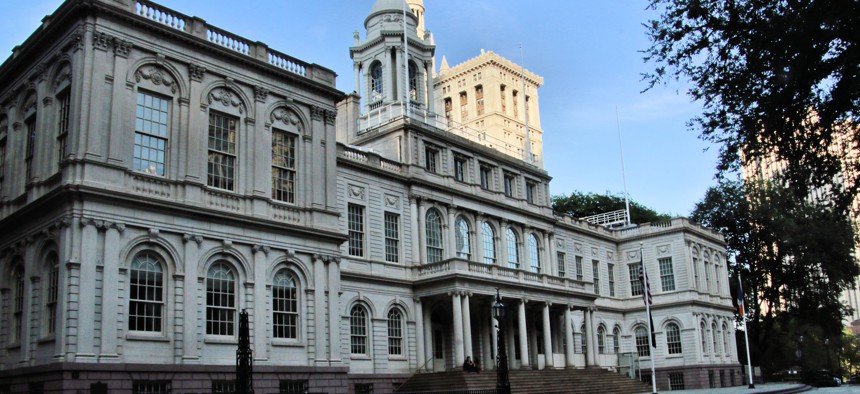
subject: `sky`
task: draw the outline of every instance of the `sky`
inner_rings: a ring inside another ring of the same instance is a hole
[[[701,105],[687,98],[685,84],[675,82],[642,92],[647,86],[640,76],[655,66],[642,61],[642,51],[650,45],[642,24],[658,16],[655,11],[647,10],[647,0],[424,0],[426,28],[434,33],[437,68],[444,55],[452,67],[480,54],[481,49],[491,50],[543,77],[544,85],[538,90],[541,122],[544,135],[544,166],[553,179],[549,187],[551,195],[567,195],[574,191],[621,194],[624,189],[620,150],[622,146],[627,188],[632,199],[659,212],[686,217],[710,186],[715,185],[714,172],[719,147],[698,139],[698,131],[688,129],[686,122],[701,111]],[[156,2],[188,16],[197,16],[218,27],[307,62],[319,64],[338,73],[337,88],[345,92],[353,92],[353,71],[348,49],[353,43],[353,32],[358,31],[364,40],[364,21],[375,0],[241,0],[161,0]],[[6,59],[14,46],[23,42],[62,1],[58,0],[0,0],[0,15],[4,15],[4,23],[0,25],[0,58]],[[619,146],[619,127],[623,144]]]

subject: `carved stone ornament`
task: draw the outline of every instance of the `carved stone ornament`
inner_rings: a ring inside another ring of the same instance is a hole
[[[639,253],[639,251],[637,250],[632,250],[627,252],[627,260],[629,261],[638,259]]]
[[[557,248],[561,248],[560,249],[564,248],[564,240],[560,238],[557,238],[556,241]]]
[[[592,256],[598,256],[598,249],[597,247],[593,247],[591,248],[592,254]]]
[[[303,128],[302,127],[301,120],[297,114],[291,109],[284,107],[279,107],[272,111],[270,118],[270,122],[274,124],[279,121],[286,125],[291,125],[296,127],[301,134]]]
[[[614,255],[613,252],[609,251],[607,251],[607,259],[609,260],[613,260]]]
[[[385,197],[385,203],[386,207],[392,208],[399,209],[400,198],[398,196],[394,195],[386,194]]]
[[[669,253],[671,249],[669,245],[661,245],[657,247],[658,254],[662,254],[661,255]]]
[[[130,52],[132,47],[132,43],[126,40],[119,39],[114,37],[114,41],[113,45],[114,49],[114,53],[118,56],[122,57],[127,58]]]
[[[579,243],[575,243],[574,246],[575,251],[578,252],[582,252],[582,245]]]
[[[197,64],[189,64],[189,76],[192,81],[201,81],[206,71],[206,68]]]
[[[86,30],[84,26],[79,26],[77,30],[74,33],[69,42],[69,46],[73,48],[75,51],[83,49]]]
[[[326,110],[324,116],[324,122],[329,125],[334,125],[336,120],[336,112],[334,111],[330,111]]]
[[[321,108],[322,107],[315,106],[311,106],[311,116],[312,120],[322,120],[324,112],[326,111]]]
[[[63,83],[67,81],[71,82],[71,78],[72,72],[71,67],[67,62],[57,74],[55,79],[53,85],[54,90],[58,89]]]
[[[103,32],[94,32],[93,37],[93,46],[98,49],[107,50],[109,49],[112,43],[114,37],[107,34]]]
[[[364,200],[365,196],[365,188],[360,186],[353,185],[349,185],[348,187],[349,195],[350,197],[355,199]]]
[[[256,101],[265,102],[266,99],[270,91],[266,88],[261,86],[255,86],[254,91],[255,95],[255,99]]]
[[[240,114],[244,114],[244,106],[238,98],[234,97],[234,93],[226,89],[222,88],[215,88],[209,93],[208,98],[208,102],[210,105],[214,102],[218,102],[227,107],[233,106],[238,108]]]
[[[36,95],[32,94],[27,97],[22,108],[23,108],[23,112],[26,113],[30,112],[31,110],[35,110],[37,104]]]
[[[163,85],[171,90],[172,93],[176,93],[177,88],[177,84],[169,74],[154,66],[143,66],[135,74],[135,78],[136,82],[139,82],[143,79],[147,80],[157,86]]]

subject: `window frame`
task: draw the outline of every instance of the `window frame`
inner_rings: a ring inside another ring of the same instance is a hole
[[[672,355],[676,355],[683,354],[683,348],[682,344],[680,326],[674,322],[670,322],[665,325],[666,337],[667,354]]]
[[[480,165],[480,184],[482,189],[487,190],[492,190],[492,181],[493,167],[485,165]]]
[[[12,321],[11,332],[9,336],[9,342],[14,345],[19,345],[23,340],[24,318],[25,301],[29,299],[24,294],[26,289],[25,278],[26,274],[23,261],[20,257],[14,260],[16,261],[12,266],[11,275],[13,286],[12,305],[9,306],[13,317]]]
[[[504,195],[511,198],[515,197],[515,175],[508,172],[504,172],[503,177],[504,191]]]
[[[404,332],[403,324],[405,319],[402,311],[396,307],[392,307],[389,311],[387,317],[388,349],[388,353],[389,357],[394,357],[399,358],[404,357]]]
[[[205,287],[206,300],[205,335],[209,337],[237,337],[238,317],[239,293],[237,288],[239,280],[238,273],[233,265],[226,260],[217,260],[208,267],[204,283]],[[213,273],[217,268],[230,275],[226,278],[213,277]],[[217,295],[227,301],[227,305],[217,305],[213,303]],[[210,281],[216,280],[223,283],[213,283],[210,287]],[[215,312],[220,312],[216,317]],[[216,287],[217,284],[217,289],[209,290]],[[215,327],[220,327],[216,331]],[[218,290],[217,294],[214,290]]]
[[[272,279],[271,293],[272,311],[272,338],[276,341],[280,340],[287,341],[299,341],[301,338],[301,293],[298,279],[292,271],[286,268],[280,268]],[[278,294],[279,290],[283,294]]]
[[[425,214],[426,255],[427,259],[427,263],[435,263],[445,259],[444,248],[444,242],[443,223],[441,213],[434,208],[430,208]]]
[[[673,262],[671,257],[658,258],[658,263],[660,271],[661,287],[663,292],[676,291],[674,272],[673,266]]]
[[[61,166],[64,159],[68,151],[68,141],[71,113],[71,86],[65,86],[55,96],[58,104],[57,107],[57,159],[58,171]]]
[[[439,160],[441,150],[437,147],[429,144],[425,144],[425,170],[431,173],[438,174],[440,165]]]
[[[635,297],[640,296],[644,293],[644,287],[638,276],[641,265],[641,262],[635,262],[633,263],[628,263],[628,271],[630,282],[630,291],[631,297]]]
[[[483,259],[485,264],[494,265],[497,261],[497,257],[495,239],[495,231],[493,226],[488,221],[483,221],[481,226],[482,236]]]
[[[240,129],[238,117],[222,112],[210,109],[207,131],[207,186],[221,190],[233,192],[237,191],[239,159],[239,137]],[[222,140],[227,150],[222,150],[218,143]],[[226,126],[217,123],[217,119],[222,119]],[[220,138],[226,133],[227,139]]]
[[[381,62],[377,61],[371,64],[368,75],[370,76],[370,83],[368,86],[370,90],[369,95],[371,103],[381,100],[384,93],[384,70]]]
[[[593,282],[594,289],[594,294],[600,295],[600,265],[599,260],[593,259],[592,260]]]
[[[537,204],[537,183],[530,181],[526,181],[526,199],[527,203],[535,205]]]
[[[384,231],[385,261],[391,263],[400,263],[400,214],[395,212],[385,211],[383,215]]]
[[[53,339],[51,336],[55,335],[57,331],[59,298],[59,261],[56,251],[51,251],[47,256],[47,262],[46,266],[48,273],[48,278],[45,291],[45,319],[43,331],[43,337]]]
[[[171,127],[170,123],[173,98],[143,89],[136,90],[134,138],[132,161],[132,171],[158,177],[165,177],[167,173],[169,146]],[[154,114],[157,110],[163,119],[157,119],[153,116],[146,117],[147,112]],[[160,105],[156,109],[156,99]]]
[[[347,246],[347,251],[349,256],[360,257],[364,257],[366,249],[365,235],[366,231],[365,208],[363,205],[348,203],[347,220],[348,239]]]
[[[565,259],[566,253],[562,251],[557,251],[557,265],[558,273],[557,273],[559,277],[565,277],[566,273],[566,263]]]
[[[350,356],[369,356],[369,345],[368,313],[366,307],[356,304],[350,310]]]
[[[467,171],[468,165],[468,159],[462,156],[458,155],[454,155],[454,179],[459,182],[466,182],[465,175]]]
[[[127,326],[128,332],[137,335],[165,335],[166,318],[165,310],[167,303],[167,284],[166,265],[163,258],[156,252],[149,250],[144,250],[135,254],[130,263],[128,272],[129,280],[128,322]],[[142,289],[145,294],[144,298],[139,297]],[[138,278],[144,274],[143,281]],[[153,329],[146,329],[149,325]],[[142,308],[144,315],[140,314]],[[147,320],[153,320],[150,324]],[[152,314],[147,313],[151,310]]]
[[[517,232],[510,227],[507,227],[506,230],[507,245],[508,259],[508,268],[513,269],[520,269],[520,254],[519,241]]]
[[[608,284],[609,286],[609,297],[616,297],[615,286],[615,263],[607,263]]]
[[[583,268],[582,263],[583,257],[579,255],[575,256],[575,267],[576,271],[575,273],[575,277],[577,281],[583,281]]]
[[[298,162],[298,136],[294,133],[278,128],[272,128],[272,136],[271,140],[272,150],[271,167],[272,175],[272,190],[271,199],[290,204],[296,204],[296,187],[298,179],[298,175],[296,163]],[[285,151],[284,154],[278,155],[276,160],[276,152]],[[275,136],[283,137],[279,140]],[[277,148],[284,147],[284,149],[275,149]],[[285,183],[287,187],[282,187]]]
[[[530,233],[527,240],[529,248],[528,247],[529,257],[529,268],[530,272],[537,273],[541,272],[540,245],[537,235]]]
[[[471,231],[469,223],[462,215],[458,215],[455,221],[455,248],[457,257],[469,261],[472,255],[471,248],[470,235]]]
[[[639,325],[634,330],[635,346],[638,357],[650,357],[650,346],[648,342],[648,331],[645,326]],[[645,335],[640,335],[643,331]]]

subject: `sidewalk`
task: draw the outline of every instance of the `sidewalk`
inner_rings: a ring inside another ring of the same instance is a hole
[[[749,389],[747,385],[731,387],[723,388],[713,388],[690,390],[680,390],[670,391],[674,394],[700,394],[704,393],[723,394],[751,394],[758,393],[783,394],[803,392],[813,388],[800,383],[767,383],[765,384],[756,384],[755,389]]]

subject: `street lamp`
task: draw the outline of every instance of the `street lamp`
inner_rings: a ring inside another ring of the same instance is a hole
[[[498,321],[497,342],[497,381],[496,390],[497,394],[511,394],[511,389],[508,374],[508,362],[503,331],[503,322],[505,311],[505,306],[502,302],[499,293],[499,289],[496,288],[497,293],[495,302],[492,308],[493,312],[493,317]]]

